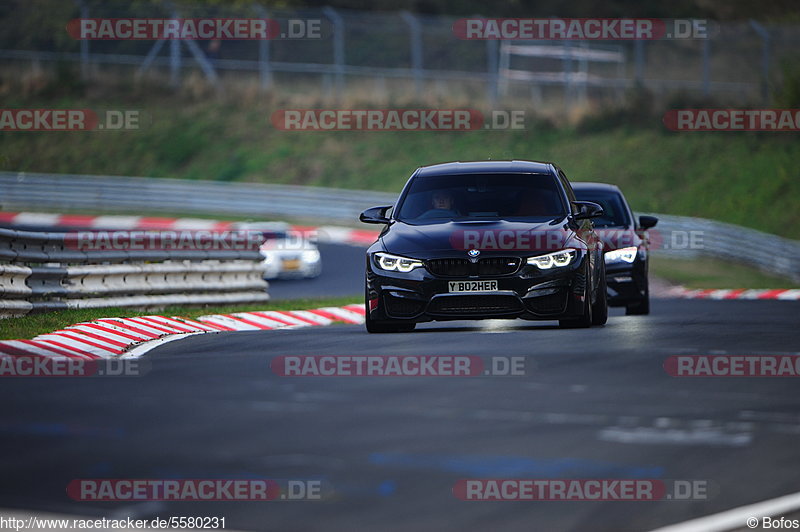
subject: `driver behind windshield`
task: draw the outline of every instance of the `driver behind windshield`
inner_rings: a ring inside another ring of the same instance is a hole
[[[448,190],[436,190],[431,194],[430,209],[423,213],[419,218],[446,218],[459,216],[459,212],[454,207],[455,201],[453,196]]]
[[[556,177],[546,174],[471,174],[426,177],[415,179],[397,207],[397,220],[409,223],[427,224],[467,218],[525,220],[534,219],[541,220],[566,216],[568,212],[561,198]]]

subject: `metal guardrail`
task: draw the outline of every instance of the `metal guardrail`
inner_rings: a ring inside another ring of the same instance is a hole
[[[40,209],[74,211],[84,209],[93,213],[116,211],[137,212],[146,204],[148,211],[172,214],[177,211],[217,216],[291,217],[350,224],[355,223],[360,212],[371,206],[395,203],[396,194],[382,192],[282,185],[229,183],[148,178],[68,175],[0,172],[0,210]],[[651,233],[654,253],[677,257],[709,256],[749,265],[770,273],[800,281],[800,242],[739,226],[700,218],[657,214],[660,223]]]
[[[138,249],[118,237],[114,243],[124,249],[101,250],[81,249],[69,233],[32,232],[0,229],[0,261],[7,263],[0,265],[0,317],[22,315],[35,311],[126,306],[158,306],[184,304],[212,304],[260,302],[269,300],[257,241],[230,238],[233,249]]]
[[[775,235],[736,225],[701,218],[658,214],[652,214],[660,219],[656,229],[662,243],[654,248],[656,253],[679,258],[691,258],[699,256],[708,256],[751,266],[768,273],[785,277],[800,283],[800,241],[788,239]]]
[[[152,212],[177,212],[221,216],[235,216],[313,218],[337,222],[357,220],[359,212],[375,203],[394,203],[396,194],[286,185],[251,184],[126,177],[66,175],[0,172],[0,205],[3,209],[14,208],[47,209],[72,211],[84,209],[99,212],[139,212],[144,208]]]

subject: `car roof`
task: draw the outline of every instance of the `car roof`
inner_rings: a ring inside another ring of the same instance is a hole
[[[590,182],[578,182],[572,181],[571,184],[574,190],[590,190],[607,191],[622,192],[616,185],[606,183]]]
[[[509,161],[487,161],[453,162],[444,163],[420,167],[415,175],[425,177],[436,176],[481,173],[521,173],[544,174],[552,174],[551,163],[519,160],[513,160]]]

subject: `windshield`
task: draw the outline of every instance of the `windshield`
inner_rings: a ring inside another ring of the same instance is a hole
[[[453,220],[475,218],[541,221],[566,216],[568,213],[554,176],[547,174],[470,174],[427,177],[418,177],[413,180],[407,193],[398,206],[396,218],[401,221],[413,224],[440,223]]]
[[[586,190],[575,189],[574,191],[578,200],[585,201],[589,201],[600,204],[604,212],[602,216],[593,219],[593,223],[595,227],[626,227],[631,225],[630,219],[623,198],[619,193],[610,191]]]

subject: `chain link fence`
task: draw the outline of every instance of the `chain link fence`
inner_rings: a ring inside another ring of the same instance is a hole
[[[364,12],[329,8],[297,10],[269,9],[255,3],[244,6],[173,6],[133,3],[129,7],[85,0],[76,2],[54,2],[52,12],[39,14],[38,25],[29,12],[9,15],[0,20],[0,60],[9,63],[71,62],[80,64],[85,78],[96,78],[121,65],[134,76],[159,75],[177,86],[194,72],[211,84],[220,85],[231,79],[253,79],[263,90],[306,91],[334,100],[359,87],[373,97],[390,98],[458,94],[496,104],[529,99],[535,104],[559,100],[568,105],[599,99],[624,98],[625,91],[641,85],[664,99],[678,93],[717,98],[729,103],[768,103],[773,90],[782,83],[781,67],[791,61],[800,47],[800,27],[752,22],[711,24],[710,38],[620,41],[525,41],[518,44],[549,48],[548,53],[511,57],[508,65],[502,65],[502,47],[513,43],[507,41],[458,39],[452,30],[457,17],[415,15],[407,12]],[[278,21],[283,32],[294,22],[296,29],[311,21],[317,24],[319,38],[205,41],[201,40],[75,40],[64,30],[68,21],[79,18],[267,18]],[[583,61],[575,50],[606,50],[611,46],[619,55],[620,61],[604,62]],[[547,74],[509,76],[508,71]]]

